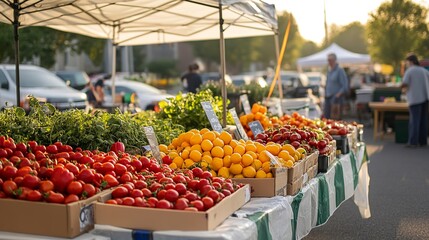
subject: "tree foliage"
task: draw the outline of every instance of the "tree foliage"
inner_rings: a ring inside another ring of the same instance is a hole
[[[277,63],[274,41],[274,37],[272,36],[255,37],[232,39],[226,39],[225,51],[228,70],[233,69],[237,72],[248,70],[250,63],[255,62],[261,63],[262,66],[267,67],[269,66],[274,67]],[[288,40],[288,43],[283,62],[287,68],[291,68],[295,66],[296,60],[301,54],[301,48],[304,42],[300,34],[295,20],[293,16],[287,12],[284,12],[278,16],[279,30],[279,43],[281,48],[281,46],[288,21],[291,20],[291,27]],[[212,62],[219,63],[219,40],[211,40],[209,41],[201,41],[192,43],[195,55],[203,59],[207,66]]]
[[[316,43],[315,43],[311,41],[305,41],[302,46],[300,54],[302,58],[303,57],[308,56],[313,54],[319,51],[320,50]]]
[[[95,64],[101,64],[103,55],[105,41],[100,39],[95,39],[88,37],[70,33],[66,33],[45,27],[27,27],[19,29],[20,51],[20,62],[31,62],[35,58],[40,58],[41,66],[49,68],[55,64],[55,53],[59,50],[63,50],[68,47],[77,53],[85,52]],[[0,23],[0,62],[5,62],[10,63],[14,62],[14,44],[13,27],[4,23]]]
[[[368,28],[367,32],[369,40],[369,51],[372,57],[380,62],[393,65],[397,71],[401,62],[409,51],[421,54],[428,50],[428,33],[427,14],[428,10],[422,6],[409,0],[392,0],[381,4],[377,10],[370,14],[370,18],[368,22]]]
[[[353,52],[365,54],[368,53],[368,42],[365,31],[365,26],[359,22],[354,22],[342,27],[336,27],[335,32],[331,32],[328,45],[335,43],[348,50]]]

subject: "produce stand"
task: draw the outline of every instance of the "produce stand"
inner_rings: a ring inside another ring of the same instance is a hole
[[[369,179],[367,166],[368,160],[365,143],[360,143],[356,151],[345,155],[341,155],[330,168],[327,173],[319,174],[313,179],[309,181],[297,195],[284,197],[279,196],[271,198],[254,198],[231,216],[213,231],[157,231],[153,232],[140,230],[132,230],[104,225],[96,225],[94,230],[74,239],[148,239],[152,235],[154,239],[160,240],[175,239],[300,239],[304,237],[314,228],[327,222],[341,204],[354,195],[355,204],[359,207],[362,217],[368,218],[370,215],[368,201],[368,189]],[[31,235],[0,232],[0,238],[15,239],[58,239]]]
[[[369,106],[374,112],[374,124],[373,137],[376,141],[379,136],[383,136],[383,131],[381,128],[381,133],[379,129],[380,128],[379,124],[383,125],[384,119],[384,113],[387,112],[403,112],[408,113],[409,109],[408,108],[408,104],[404,102],[371,102],[370,101]]]

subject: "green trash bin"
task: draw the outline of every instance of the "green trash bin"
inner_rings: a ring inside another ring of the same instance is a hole
[[[396,115],[395,118],[395,142],[398,143],[407,143],[408,141],[408,130],[409,116],[407,115]]]

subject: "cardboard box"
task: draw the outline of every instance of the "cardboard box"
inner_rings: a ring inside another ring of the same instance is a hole
[[[305,161],[305,166],[304,171],[306,172],[317,163],[317,159],[319,154],[317,153],[319,152],[315,152],[310,155],[306,157]]]
[[[301,177],[297,179],[297,180],[292,183],[287,185],[287,194],[290,195],[294,195],[298,193],[301,189],[303,185],[304,177],[305,176],[301,176]]]
[[[135,229],[157,231],[172,230],[195,231],[203,231],[212,230],[224,221],[228,217],[250,200],[250,186],[246,185],[207,211],[203,212],[196,212],[180,210],[148,208],[128,206],[113,205],[103,203],[107,200],[111,198],[111,194],[107,194],[101,197],[100,202],[95,203],[95,223],[100,224],[131,229]]]
[[[317,175],[318,171],[318,165],[316,165],[312,167],[308,170],[307,174],[308,176],[308,180],[311,180],[312,179]]]
[[[290,184],[294,182],[300,178],[304,174],[305,170],[305,165],[306,161],[305,160],[301,160],[295,164],[293,168],[288,169],[288,184]]]
[[[1,212],[0,217],[0,230],[3,231],[30,234],[68,238],[73,238],[85,232],[92,230],[94,226],[94,204],[100,195],[100,193],[88,199],[68,204],[59,204],[40,202],[35,202],[12,199],[0,199]]]
[[[249,184],[251,188],[251,197],[265,197],[282,196],[286,196],[287,192],[286,188],[288,179],[288,168],[272,168],[273,178],[235,178],[231,180],[238,183]]]

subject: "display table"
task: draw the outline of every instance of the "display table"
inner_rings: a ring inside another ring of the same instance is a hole
[[[407,112],[409,111],[408,104],[405,102],[369,102],[369,107],[373,110],[374,114],[374,125],[373,136],[374,140],[377,140],[378,136],[383,136],[383,128],[382,130],[384,119],[384,113],[387,112]],[[381,121],[381,132],[379,129],[379,124]]]
[[[329,218],[342,203],[354,195],[354,200],[364,218],[370,217],[368,198],[369,179],[367,166],[368,160],[365,144],[359,144],[355,152],[339,157],[326,173],[317,175],[314,179],[310,180],[297,195],[284,197],[262,198],[254,198],[231,216],[213,231],[152,231],[132,230],[102,225],[96,225],[94,230],[89,233],[80,236],[75,239],[98,239],[102,240],[111,239],[128,239],[141,240],[152,239],[159,240],[182,239],[208,239],[213,240],[234,239],[300,239],[304,237],[315,227],[322,225],[327,222]],[[0,232],[0,239],[57,239],[47,237]]]

